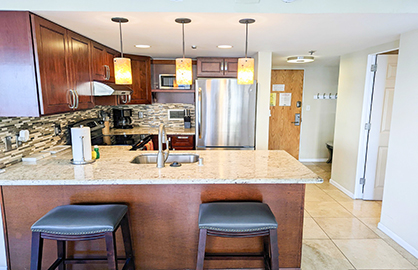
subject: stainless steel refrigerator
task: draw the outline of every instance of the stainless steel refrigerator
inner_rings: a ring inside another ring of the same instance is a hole
[[[256,83],[249,85],[238,85],[236,79],[197,79],[196,84],[196,149],[254,149],[255,141],[255,126],[256,104]]]

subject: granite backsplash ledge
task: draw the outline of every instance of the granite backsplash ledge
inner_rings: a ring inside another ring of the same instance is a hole
[[[192,118],[192,126],[194,126],[195,112],[194,105],[186,104],[170,103],[172,104],[127,105],[121,106],[97,106],[89,110],[79,111],[40,117],[0,117],[0,169],[16,163],[20,162],[22,158],[39,152],[54,146],[67,143],[68,135],[68,124],[90,118],[97,118],[100,110],[111,112],[113,108],[132,108],[134,124],[135,126],[152,127],[157,127],[161,122],[172,128],[181,128],[185,125],[183,120],[168,120],[168,109],[175,109],[181,110],[190,109]],[[16,148],[16,135],[21,130],[29,130],[30,134],[29,140]],[[9,135],[12,139],[12,150],[6,151],[4,141]],[[56,124],[60,124],[62,131],[60,135],[55,135],[54,128]],[[138,112],[142,112],[143,118],[138,117]]]

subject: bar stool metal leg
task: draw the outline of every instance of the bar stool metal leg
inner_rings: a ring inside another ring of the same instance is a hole
[[[65,260],[66,258],[66,242],[64,241],[57,241],[58,260],[61,260],[61,262],[58,269],[61,270],[66,270]]]
[[[124,244],[126,257],[126,260],[129,260],[128,264],[127,262],[128,269],[135,269],[134,257],[133,252],[131,238],[129,226],[129,221],[127,215],[125,215],[122,220],[120,225],[121,227]]]
[[[198,250],[197,263],[196,270],[203,270],[204,261],[205,255],[205,251],[207,235],[207,229],[200,229],[199,232],[199,239]]]
[[[277,233],[277,229],[270,229],[269,237],[270,239],[270,248],[271,266],[271,270],[279,270],[279,259],[278,246]]]
[[[115,236],[114,232],[106,232],[105,235],[105,239],[107,252],[108,268],[110,270],[118,270],[117,259],[116,245]]]
[[[41,233],[37,232],[33,232],[32,234],[31,253],[31,265],[30,270],[41,270],[42,257],[43,245],[43,240],[41,237]]]

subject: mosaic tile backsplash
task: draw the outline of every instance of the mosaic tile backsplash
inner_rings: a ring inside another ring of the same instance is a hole
[[[40,117],[12,117],[0,118],[0,168],[6,167],[21,161],[22,157],[28,156],[49,148],[56,145],[67,143],[68,133],[67,124],[90,118],[97,118],[100,110],[108,111],[110,113],[113,107],[109,106],[96,106],[94,109]],[[192,118],[192,126],[194,126],[194,104],[171,104],[130,105],[122,107],[124,108],[132,108],[133,114],[134,126],[155,127],[164,122],[169,127],[183,127],[184,124],[182,120],[168,120],[168,109],[190,109]],[[21,130],[29,130],[30,134],[30,138],[27,142],[23,142],[21,146],[16,147],[16,135]],[[12,150],[6,151],[4,139],[8,136],[12,136]],[[60,135],[55,135],[54,128],[56,124],[60,124],[62,131]],[[139,118],[138,113],[142,112],[144,118]]]

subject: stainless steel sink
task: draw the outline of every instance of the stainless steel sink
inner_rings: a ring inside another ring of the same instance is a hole
[[[193,154],[178,154],[170,152],[169,156],[166,162],[167,163],[177,162],[180,163],[194,163],[198,161],[199,157],[199,155]],[[156,164],[157,162],[157,154],[141,154],[133,159],[130,163],[141,164]]]

